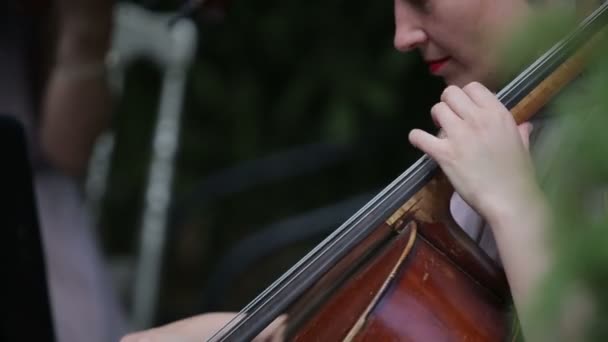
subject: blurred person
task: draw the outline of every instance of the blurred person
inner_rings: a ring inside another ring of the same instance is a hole
[[[441,97],[441,101],[431,109],[432,117],[447,135],[440,138],[418,129],[410,132],[409,139],[412,144],[436,160],[453,185],[457,193],[452,197],[451,210],[456,221],[469,235],[481,242],[481,247],[492,257],[503,264],[517,311],[522,313],[530,304],[532,295],[552,264],[550,250],[546,243],[551,221],[550,209],[538,182],[529,149],[532,124],[528,123],[517,125],[509,111],[499,102],[494,93],[503,81],[498,75],[498,43],[508,36],[518,24],[538,10],[557,5],[558,0],[533,3],[527,0],[459,0],[394,0],[395,29],[394,46],[401,52],[418,51],[427,63],[431,73],[443,79],[447,86]],[[124,337],[123,342],[139,341],[148,338],[152,341],[172,341],[179,336],[190,338],[207,338],[212,330],[218,328],[232,316],[228,314],[224,316],[204,315]],[[539,126],[534,129],[539,134],[537,152],[542,154],[543,148],[548,142],[547,137],[551,130],[550,125],[543,129]],[[523,322],[524,336],[531,330]],[[567,4],[574,11],[574,2]]]
[[[53,3],[40,1],[6,1],[1,4],[0,57],[0,112],[17,117],[24,125],[29,142],[47,271],[50,299],[57,338],[61,342],[97,341],[101,342],[117,340],[126,330],[124,318],[116,295],[111,287],[83,198],[82,183],[91,149],[96,137],[107,125],[110,107],[110,101],[105,84],[105,56],[110,43],[112,4],[110,0],[58,0]]]

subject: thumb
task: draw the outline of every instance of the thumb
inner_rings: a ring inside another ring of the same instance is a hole
[[[518,126],[518,130],[520,134],[520,136],[525,147],[525,148],[529,150],[529,144],[530,146],[529,139],[530,135],[532,131],[533,127],[532,123],[528,122],[524,122],[526,123],[523,123]]]

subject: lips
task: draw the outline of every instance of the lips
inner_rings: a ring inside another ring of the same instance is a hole
[[[427,60],[426,63],[427,63],[429,67],[429,71],[434,74],[436,74],[450,59],[450,57],[446,57],[442,58],[433,60]]]

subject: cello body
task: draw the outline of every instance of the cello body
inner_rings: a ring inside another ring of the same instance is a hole
[[[355,270],[339,266],[322,281],[327,288],[317,288],[293,307],[293,314],[289,314],[291,324],[297,325],[297,329],[286,329],[286,340],[303,341],[503,341],[511,339],[511,322],[513,318],[510,308],[506,281],[502,272],[455,224],[447,209],[452,191],[444,176],[439,172],[427,186],[403,206],[394,218],[378,229],[391,232],[392,236],[383,244],[374,248],[373,257],[362,255],[362,261],[349,260],[347,265],[357,265]],[[321,307],[315,308],[315,301],[309,297],[323,298],[323,293],[332,292],[330,286],[337,288]],[[369,249],[370,241],[363,241],[361,249]],[[306,311],[315,313],[297,323],[299,317],[306,317]],[[437,210],[429,212],[430,201]]]
[[[408,228],[390,250],[383,251],[380,256],[355,275],[340,292],[333,296],[325,308],[292,339],[298,341],[341,341],[345,340],[366,341],[505,341],[509,334],[510,315],[503,299],[497,297],[461,270],[442,253],[416,233],[416,229]],[[358,296],[354,293],[365,293],[367,296]],[[391,266],[400,265],[395,272]]]

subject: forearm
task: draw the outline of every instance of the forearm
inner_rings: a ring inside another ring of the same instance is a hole
[[[41,126],[41,141],[44,153],[49,161],[58,168],[67,174],[77,177],[83,176],[96,138],[109,123],[110,101],[103,74],[85,78],[80,78],[69,75],[70,71],[54,70],[49,81],[44,106],[44,114]]]
[[[110,44],[111,32],[111,1],[84,1],[80,4],[73,1],[64,0],[59,2],[59,32],[54,66],[50,73],[43,105],[43,117],[41,127],[41,139],[43,149],[49,161],[66,173],[75,176],[83,176],[95,139],[108,124],[111,107],[109,90],[107,89],[104,68],[104,59]]]
[[[529,193],[518,202],[500,206],[491,214],[487,218],[492,228],[503,265],[508,279],[516,309],[521,314],[525,313],[530,307],[542,282],[547,274],[551,265],[552,254],[549,247],[548,235],[551,222],[551,217],[549,207],[541,191],[536,189],[530,189]],[[522,323],[524,334],[529,330],[528,322],[524,319]]]

